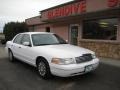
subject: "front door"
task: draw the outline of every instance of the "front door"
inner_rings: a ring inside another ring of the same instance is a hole
[[[70,28],[70,43],[74,45],[77,45],[78,43],[78,25],[71,25]]]
[[[19,51],[20,55],[21,55],[21,59],[31,64],[35,63],[34,62],[33,60],[33,56],[34,54],[32,52],[31,42],[30,37],[30,35],[26,34],[25,33],[21,41],[21,47]],[[30,44],[30,46],[26,46],[22,44],[25,42],[29,42]]]

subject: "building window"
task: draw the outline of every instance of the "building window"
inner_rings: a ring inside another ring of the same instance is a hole
[[[46,27],[46,32],[50,32],[50,27]]]
[[[116,18],[112,18],[110,19],[100,19],[85,21],[83,23],[83,27],[82,38],[85,39],[90,39],[105,40],[116,40],[117,36],[117,31],[118,23],[118,19]]]

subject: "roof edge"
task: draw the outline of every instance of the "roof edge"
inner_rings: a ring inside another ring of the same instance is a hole
[[[50,8],[39,11],[39,12],[43,12],[53,9],[63,6],[71,4],[77,2],[84,1],[82,0],[73,0],[75,1],[70,1],[56,6],[50,7]]]
[[[25,19],[25,21],[29,19],[36,18],[37,17],[41,17],[41,15],[36,15],[38,16],[35,16]]]

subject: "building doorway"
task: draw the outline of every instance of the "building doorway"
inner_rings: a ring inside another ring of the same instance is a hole
[[[46,27],[46,32],[50,32],[50,27]]]
[[[70,44],[74,45],[78,45],[78,27],[80,26],[76,25],[71,25],[70,28]]]

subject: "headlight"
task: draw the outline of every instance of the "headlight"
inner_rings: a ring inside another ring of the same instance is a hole
[[[96,57],[96,55],[94,54],[92,54],[92,58],[95,59]]]
[[[63,65],[74,64],[75,64],[75,60],[72,58],[53,58],[51,62],[51,63]]]

